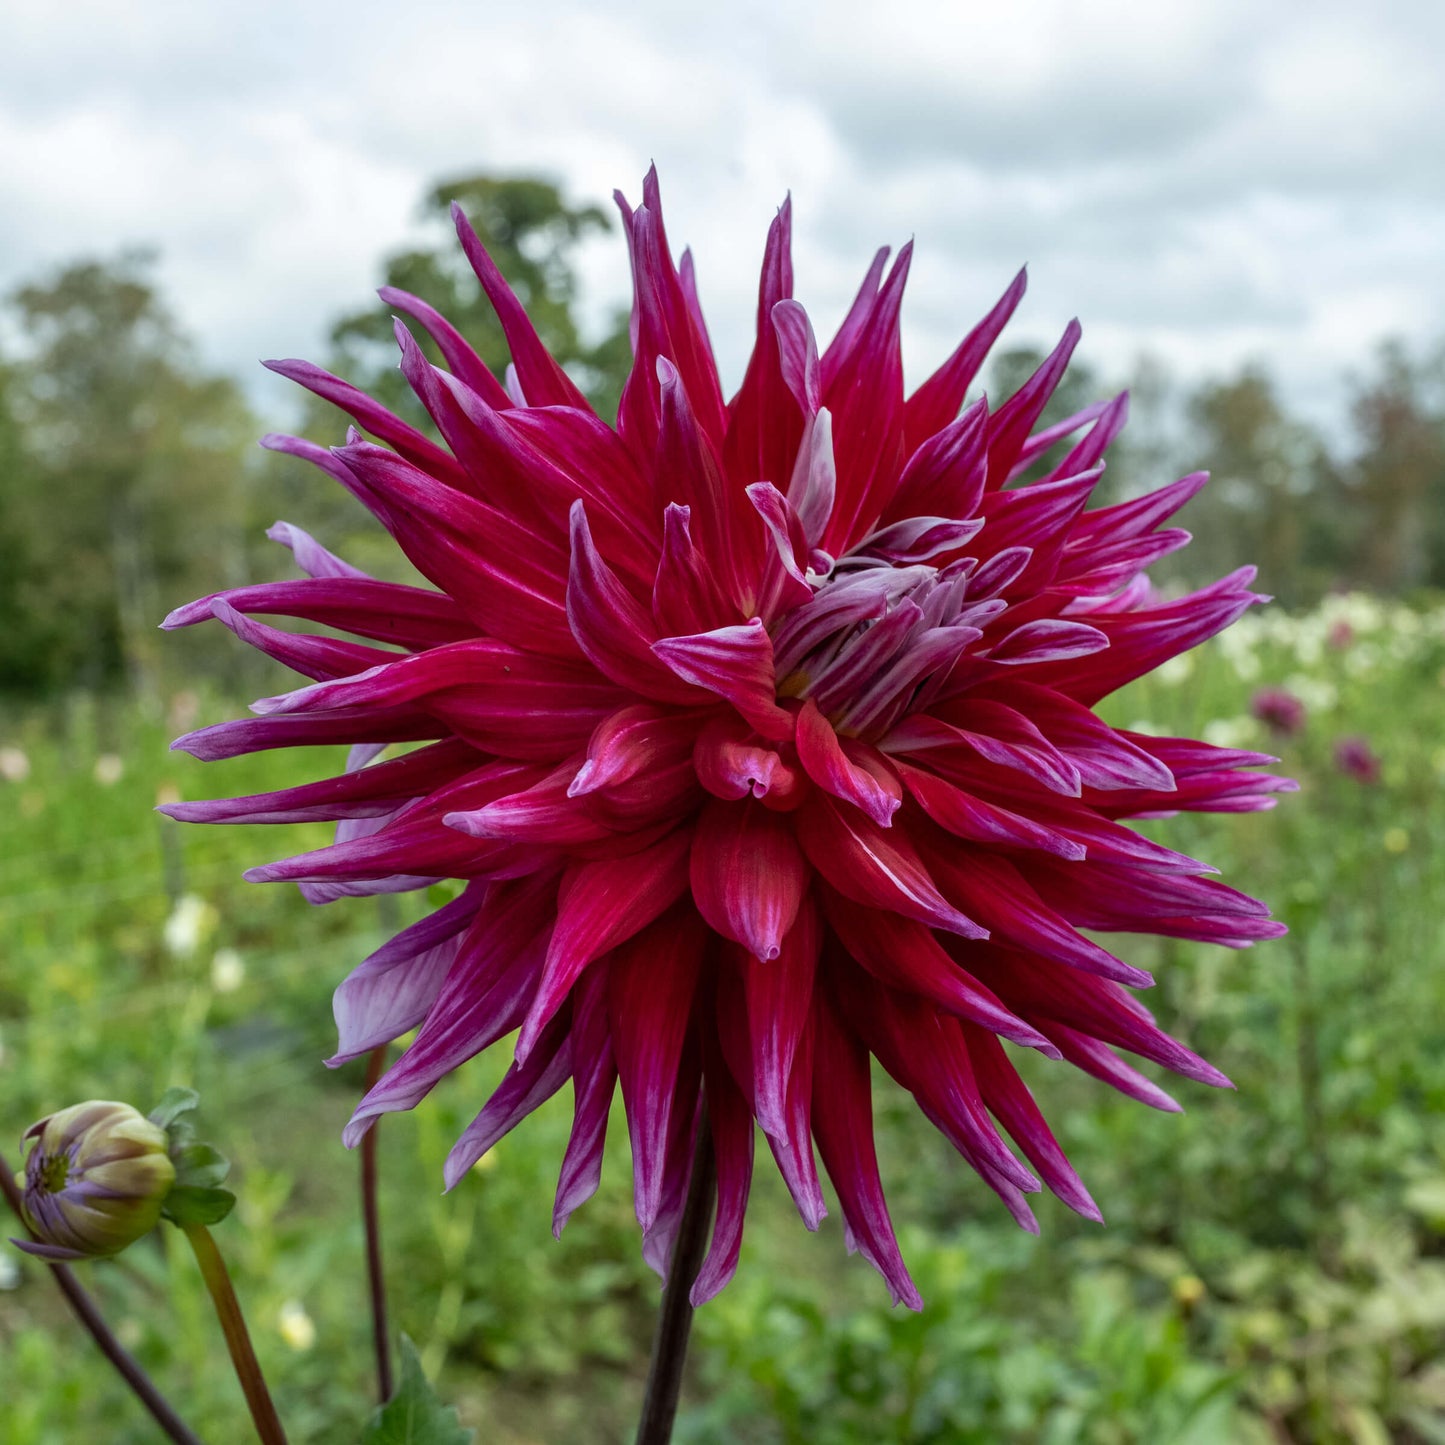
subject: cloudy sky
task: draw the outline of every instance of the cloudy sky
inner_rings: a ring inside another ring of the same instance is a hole
[[[764,229],[785,191],[795,198],[798,291],[824,331],[837,321],[875,245],[917,239],[906,321],[908,369],[918,380],[1027,261],[1032,284],[1014,334],[1051,343],[1071,314],[1084,320],[1084,357],[1116,374],[1146,348],[1186,376],[1223,373],[1254,357],[1271,364],[1297,406],[1323,421],[1342,398],[1340,378],[1387,333],[1424,345],[1445,335],[1445,5],[1423,0],[1263,5],[1254,0],[888,0],[694,7],[674,0],[527,0],[523,5],[252,0],[70,0],[62,7],[0,1],[0,290],[79,254],[106,255],[140,242],[160,248],[159,281],[208,362],[248,375],[264,408],[282,406],[253,363],[263,355],[323,355],[328,321],[362,303],[378,279],[379,257],[416,236],[416,201],[436,177],[479,171],[550,174],[578,201],[636,192],[649,158],[658,162],[672,237],[692,243],[715,341],[730,385],[742,374]],[[581,257],[593,315],[625,296],[626,260],[616,231]]]

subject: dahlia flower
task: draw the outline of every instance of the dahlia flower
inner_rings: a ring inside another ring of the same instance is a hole
[[[1380,759],[1366,739],[1358,736],[1340,738],[1335,744],[1334,757],[1337,770],[1365,785],[1372,786],[1378,785],[1382,777],[1382,767]]]
[[[1302,699],[1286,689],[1275,687],[1258,689],[1251,700],[1250,710],[1253,717],[1267,726],[1273,732],[1282,737],[1294,736],[1304,728],[1306,721],[1306,709]]]
[[[433,338],[446,367],[430,365],[405,320],[395,324],[402,372],[436,426],[424,435],[345,382],[299,360],[269,364],[350,415],[357,427],[337,449],[276,435],[263,444],[310,461],[369,507],[432,587],[375,581],[287,522],[271,530],[308,576],[215,593],[170,615],[171,628],[213,619],[313,681],[175,744],[203,760],[298,744],[350,744],[342,775],[263,796],[166,806],[171,817],[200,822],[338,820],[335,843],[249,872],[253,881],[295,880],[314,902],[462,880],[461,893],[367,957],[337,989],[338,1063],[419,1030],[346,1127],[353,1145],[381,1113],[410,1108],[459,1064],[515,1032],[515,1061],[449,1155],[448,1185],[569,1079],[576,1111],[555,1200],[554,1230],[597,1188],[611,1099],[621,1084],[645,1257],[665,1277],[698,1130],[709,1130],[717,1164],[716,1216],[693,1300],[711,1297],[735,1271],[754,1160],[755,1120],[809,1229],[825,1215],[815,1144],[854,1248],[882,1272],[896,1301],[920,1304],[894,1239],[875,1157],[869,1056],[876,1057],[1025,1228],[1037,1229],[1026,1195],[1045,1185],[1081,1215],[1100,1217],[1012,1064],[1006,1044],[1060,1058],[1154,1108],[1178,1108],[1116,1048],[1215,1086],[1225,1076],[1163,1032],[1130,992],[1152,978],[1079,931],[1143,932],[1243,946],[1282,932],[1262,905],[1207,876],[1212,869],[1134,832],[1125,820],[1179,810],[1265,809],[1288,782],[1254,771],[1266,756],[1114,729],[1092,711],[1112,691],[1216,633],[1252,605],[1251,568],[1174,601],[1153,594],[1142,569],[1188,540],[1165,523],[1206,481],[1196,473],[1145,497],[1086,511],[1127,408],[1124,395],[1038,429],[1080,334],[1075,322],[1029,382],[1002,403],[964,398],[1025,288],[1023,273],[934,375],[905,397],[898,316],[912,248],[879,252],[837,334],[823,351],[793,291],[788,204],[772,223],[763,258],[755,347],[738,394],[725,401],[687,252],[674,264],[651,173],[635,210],[619,197],[635,283],[632,366],[615,428],[600,420],[553,357],[459,210],[460,241],[505,329],[514,361],[502,382],[423,299],[388,287],[382,298]],[[329,625],[362,640],[275,630],[258,613]]]

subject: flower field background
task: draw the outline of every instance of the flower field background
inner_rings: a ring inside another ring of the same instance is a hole
[[[925,1312],[892,1311],[875,1275],[847,1266],[836,1219],[806,1237],[778,1180],[760,1170],[736,1282],[700,1312],[679,1440],[699,1442],[1280,1442],[1445,1441],[1445,782],[1445,604],[1383,602],[1357,592],[1293,613],[1270,607],[1106,705],[1115,724],[1275,751],[1302,788],[1269,819],[1160,819],[1150,831],[1272,902],[1291,936],[1238,954],[1194,943],[1121,940],[1121,952],[1160,979],[1148,1000],[1165,1025],[1226,1070],[1237,1092],[1180,1085],[1183,1117],[1153,1114],[1042,1058],[1017,1058],[1109,1222],[1102,1230],[1044,1200],[1038,1240],[1016,1230],[977,1178],[890,1085],[876,1091],[882,1171]],[[331,989],[352,963],[423,906],[406,897],[312,909],[291,888],[246,886],[239,874],[277,849],[255,830],[180,828],[149,811],[157,801],[276,789],[316,774],[315,760],[285,753],[202,767],[165,747],[175,732],[235,714],[242,699],[217,692],[130,703],[86,693],[0,712],[0,1135],[8,1139],[59,1101],[98,1095],[149,1104],[171,1083],[200,1089],[207,1133],[236,1159],[237,1213],[218,1230],[293,1441],[354,1440],[370,1394],[355,1160],[338,1135],[360,1090],[360,1065],[329,1074]],[[566,1097],[554,1099],[442,1197],[437,1184],[450,1142],[496,1081],[503,1051],[448,1080],[413,1113],[382,1122],[383,1213],[395,1323],[417,1341],[426,1367],[485,1443],[623,1440],[637,1408],[658,1284],[636,1256],[625,1129],[614,1125],[602,1189],[555,1244],[545,1214],[569,1121]],[[150,1426],[69,1325],[42,1266],[9,1253],[0,1263],[0,1445],[150,1440]],[[241,1405],[195,1273],[165,1237],[84,1272],[125,1340],[206,1439],[242,1438]],[[1274,740],[1249,703],[1263,687],[1284,688],[1305,705],[1304,729]],[[1363,738],[1380,772],[1340,770],[1336,747]],[[287,839],[292,850],[327,841],[311,824]]]

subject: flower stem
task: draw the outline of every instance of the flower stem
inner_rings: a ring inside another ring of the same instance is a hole
[[[259,1436],[264,1445],[286,1445],[286,1439],[255,1355],[240,1307],[224,1261],[207,1228],[200,1224],[183,1224],[182,1228],[194,1252],[204,1280],[211,1295],[234,1366]]]
[[[360,1148],[361,1193],[379,1401],[384,1404],[392,1397],[393,1385],[377,1192],[377,1143],[380,1120],[376,1119],[363,1137]],[[368,1092],[376,1085],[385,1069],[388,1046],[383,1044],[371,1052],[368,1061],[365,1083]]]
[[[79,1320],[103,1353],[168,1437],[179,1445],[202,1445],[200,1439],[191,1432],[132,1356],[122,1347],[109,1328],[94,1301],[68,1266],[62,1263],[47,1263],[57,1285]],[[23,1212],[21,1197],[8,1163],[0,1156],[0,1189],[10,1207],[27,1231],[34,1237]]]
[[[693,1312],[690,1291],[700,1269],[707,1241],[716,1183],[716,1168],[712,1137],[704,1107],[699,1123],[686,1202],[678,1231],[654,1337],[641,1418],[635,1445],[665,1445],[670,1440],[679,1398]]]

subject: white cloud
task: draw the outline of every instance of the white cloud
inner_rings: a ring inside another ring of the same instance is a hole
[[[738,379],[750,339],[762,234],[785,191],[795,196],[798,288],[825,333],[840,315],[874,246],[917,237],[905,359],[915,377],[938,360],[1026,260],[1032,284],[1019,335],[1046,343],[1078,312],[1090,360],[1118,371],[1146,347],[1187,375],[1266,358],[1296,401],[1323,416],[1339,398],[1338,376],[1391,330],[1420,341],[1444,331],[1445,99],[1435,79],[1445,47],[1445,13],[1428,0],[1389,0],[1365,13],[1336,0],[1262,8],[1244,1],[1018,0],[1008,7],[943,0],[832,0],[787,8],[748,4],[705,12],[652,0],[601,7],[563,0],[484,12],[443,3],[193,4],[80,0],[65,7],[11,6],[0,64],[0,288],[71,256],[148,241],[162,249],[161,282],[210,362],[254,375],[258,355],[323,353],[329,320],[365,301],[384,254],[415,235],[415,203],[437,176],[480,170],[549,173],[579,199],[605,200],[615,185],[635,195],[648,160],[658,161],[675,245],[693,242],[713,336],[729,379]],[[594,322],[625,297],[626,259],[618,236],[589,242],[580,263]]]

